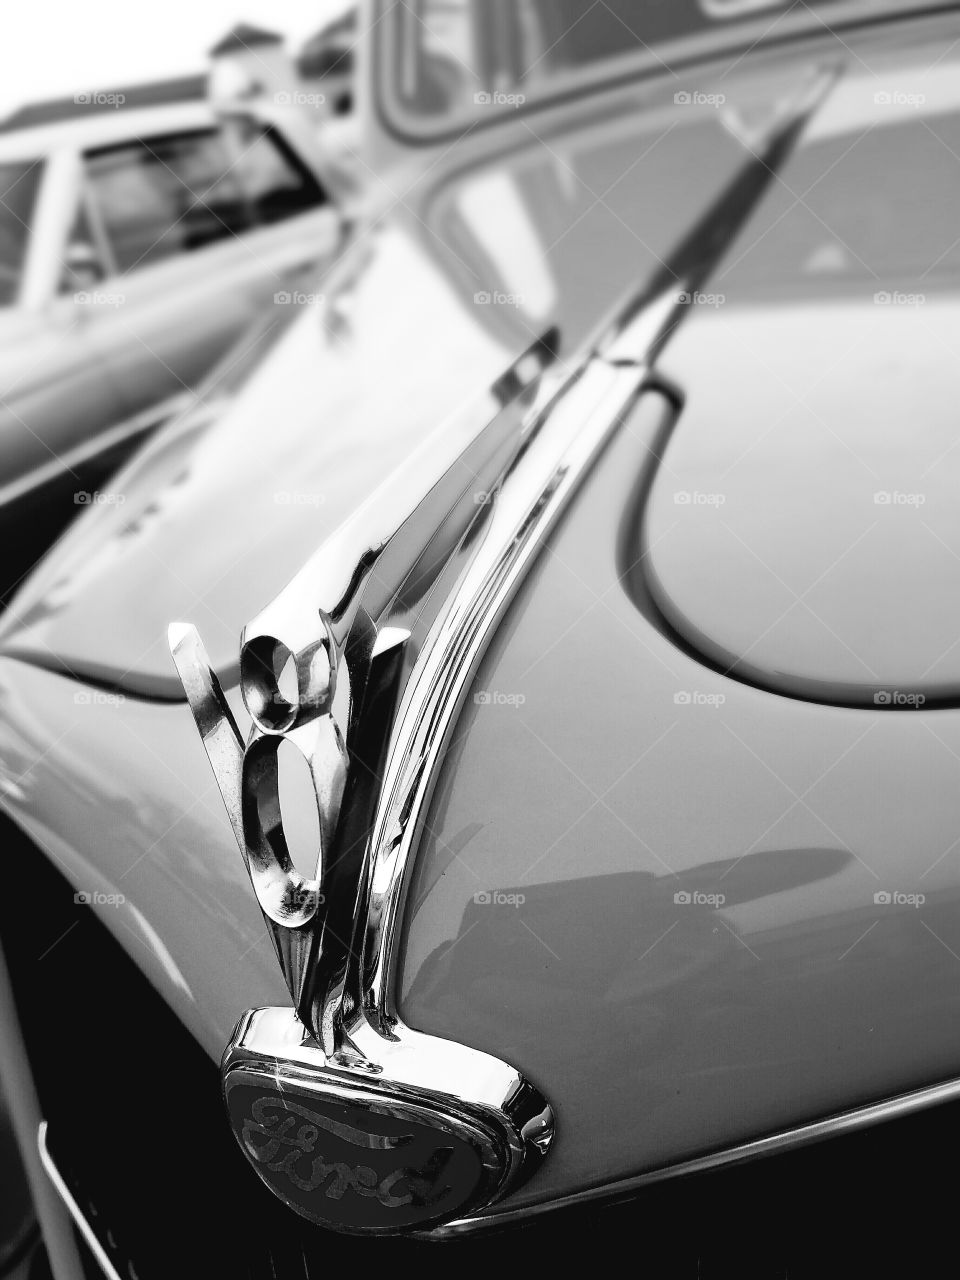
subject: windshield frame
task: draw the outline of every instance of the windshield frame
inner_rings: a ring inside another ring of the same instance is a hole
[[[42,154],[0,157],[0,170],[17,169],[23,170],[13,187],[25,181],[30,182],[27,209],[0,208],[0,217],[10,217],[27,228],[21,245],[22,251],[18,275],[10,301],[4,301],[0,292],[0,312],[6,312],[23,305],[26,286],[29,278],[31,254],[36,238],[36,223],[42,190],[48,173],[48,158]],[[21,216],[25,211],[26,219]]]
[[[817,34],[827,36],[841,31],[957,9],[957,0],[831,0],[828,22],[802,0],[771,0],[761,9],[732,4],[728,19],[717,17],[715,27],[666,41],[641,53],[631,52],[600,60],[588,67],[555,74],[549,91],[527,95],[521,104],[432,116],[412,110],[397,91],[401,48],[414,16],[402,0],[371,0],[372,15],[368,29],[372,32],[373,107],[380,125],[392,138],[411,146],[450,144],[462,136],[501,125],[506,121],[605,89],[681,71],[688,65],[729,56],[733,64],[753,50]],[[707,18],[712,4],[701,0]]]

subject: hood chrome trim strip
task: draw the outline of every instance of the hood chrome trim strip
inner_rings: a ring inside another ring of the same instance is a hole
[[[367,1018],[385,1034],[400,1023],[395,997],[395,972],[407,874],[415,858],[421,827],[451,732],[471,680],[487,646],[532,561],[573,494],[645,388],[657,356],[689,309],[688,300],[696,295],[754,209],[797,142],[810,116],[836,81],[836,67],[814,73],[795,101],[786,104],[763,146],[686,235],[646,287],[631,292],[580,364],[546,405],[530,414],[523,449],[507,468],[477,549],[422,645],[393,728],[369,842],[368,891],[363,932],[355,935],[354,950],[362,953],[362,986],[352,994]]]
[[[882,1102],[870,1104],[710,1154],[559,1197],[552,1201],[450,1222],[430,1233],[428,1238],[439,1239],[473,1233],[479,1230],[501,1228],[560,1210],[598,1202],[611,1202],[628,1197],[645,1188],[683,1177],[717,1171],[758,1159],[787,1153],[846,1134],[858,1132],[879,1124],[916,1114],[939,1105],[960,1101],[960,1078],[912,1091]]]
[[[44,1119],[38,1127],[37,1146],[41,1163],[52,1184],[69,1212],[76,1226],[107,1280],[122,1280],[77,1202],[70,1191],[51,1154],[47,1144],[48,1122]]]

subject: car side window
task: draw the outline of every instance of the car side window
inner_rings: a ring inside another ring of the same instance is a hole
[[[0,307],[15,305],[18,297],[25,268],[30,231],[44,166],[42,160],[0,163]]]
[[[220,132],[216,129],[144,139],[90,152],[85,159],[91,195],[121,274],[201,247],[248,230],[251,224],[251,212]]]
[[[328,195],[319,181],[274,128],[245,117],[236,117],[229,122],[229,135],[237,150],[234,169],[250,203],[255,221],[260,224],[273,224],[328,204]]]

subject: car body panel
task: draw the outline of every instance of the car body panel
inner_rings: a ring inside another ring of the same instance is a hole
[[[0,495],[15,496],[52,466],[61,472],[61,458],[79,443],[89,440],[126,417],[120,391],[108,370],[100,344],[85,323],[78,324],[75,304],[65,299],[51,304],[45,314],[0,316]]]
[[[664,466],[705,402],[732,399],[723,350],[694,306],[665,352],[683,406],[652,390],[608,449],[543,550],[487,654],[455,735],[427,821],[409,899],[399,1009],[410,1026],[504,1056],[548,1094],[559,1115],[556,1150],[515,1202],[540,1202],[956,1075],[960,1064],[958,866],[950,836],[960,818],[955,781],[960,735],[957,711],[838,707],[761,688],[717,669],[674,633],[651,591],[642,536],[650,495],[659,521]],[[239,399],[210,425],[162,439],[116,483],[131,498],[122,511],[92,511],[14,602],[0,637],[2,803],[78,889],[117,897],[101,918],[211,1055],[217,1057],[234,1019],[249,1005],[284,1002],[281,980],[200,744],[162,648],[165,623],[182,617],[198,623],[237,706],[235,661],[240,628],[389,469],[450,414],[463,410],[549,324],[559,325],[563,359],[577,352],[630,284],[639,287],[744,163],[757,136],[807,80],[808,58],[842,76],[806,137],[844,132],[829,113],[848,87],[869,116],[876,77],[953,59],[956,20],[939,19],[836,41],[755,55],[725,82],[739,114],[675,103],[673,83],[618,90],[591,110],[547,113],[532,140],[521,116],[495,144],[493,131],[459,152],[455,168],[421,172],[398,207],[387,199],[324,285],[324,307],[295,318]],[[737,400],[760,432],[769,420],[763,387],[740,369]],[[548,274],[509,254],[519,222],[548,252]],[[822,356],[815,298],[794,343]],[[743,343],[777,318],[757,306],[739,313]],[[699,485],[695,458],[681,452],[678,486]],[[810,527],[828,549],[834,534],[829,506]],[[781,301],[800,301],[804,282],[791,281]],[[937,380],[914,392],[943,395]],[[406,323],[394,324],[399,290]]]
[[[469,408],[516,358],[550,327],[558,328],[561,358],[571,358],[608,315],[627,284],[651,278],[677,238],[744,163],[744,149],[712,111],[678,112],[663,88],[642,94],[620,95],[585,123],[551,122],[546,150],[522,126],[514,132],[508,171],[499,152],[431,181],[412,177],[403,203],[386,189],[332,274],[318,288],[323,300],[281,335],[279,351],[193,448],[182,435],[168,454],[161,441],[114,482],[127,498],[121,508],[91,513],[64,547],[32,578],[0,623],[6,651],[46,662],[58,654],[71,670],[114,679],[127,689],[181,696],[163,639],[164,627],[202,595],[209,605],[199,617],[214,666],[225,676],[236,664],[236,638],[244,622],[405,455],[450,415]],[[744,81],[763,111],[764,93],[804,84],[808,76],[789,65]],[[240,527],[256,519],[259,537],[238,562],[206,529]],[[123,602],[140,578],[144,557],[166,581],[132,615]],[[527,257],[511,252],[518,228],[549,253],[550,273],[534,272]],[[397,327],[389,309],[398,296],[404,298],[404,325]],[[638,204],[643,212],[643,235],[635,229]],[[429,374],[418,368],[427,347]],[[278,480],[264,483],[264,463]],[[104,609],[118,616],[107,626]]]
[[[664,367],[680,386],[689,388],[682,422],[662,460],[636,544],[656,606],[680,639],[724,672],[793,696],[860,706],[955,706],[960,699],[956,414],[958,379],[949,353],[958,342],[960,260],[949,210],[960,197],[960,178],[951,156],[960,143],[960,115],[954,66],[948,61],[930,71],[924,54],[905,57],[900,97],[857,76],[840,87],[819,115],[762,211],[731,247],[694,316],[671,347]]]
[[[167,622],[193,609],[217,668],[227,672],[236,664],[238,632],[276,582],[291,576],[306,557],[438,423],[456,413],[469,413],[512,359],[511,348],[478,326],[461,322],[461,304],[448,282],[414,241],[385,231],[374,245],[359,249],[360,274],[347,262],[340,287],[328,280],[322,306],[282,308],[288,323],[266,365],[252,377],[241,401],[198,439],[180,432],[168,451],[161,435],[144,459],[114,481],[125,500],[119,508],[91,513],[101,527],[52,560],[4,618],[11,653],[61,656],[74,670],[96,660],[101,678],[179,699],[183,696],[164,641]],[[425,386],[413,361],[422,340],[417,325],[440,324],[434,354],[437,374]],[[125,599],[138,588],[146,562],[152,563],[156,589],[132,631]],[[399,332],[383,307],[383,291],[409,291],[408,323]],[[354,398],[359,379],[371,360],[389,366],[368,388],[369,397],[359,406]],[[94,585],[109,581],[116,616],[105,628],[102,598]],[[242,536],[255,523],[258,537],[252,544]],[[218,536],[210,536],[210,520],[215,507]],[[196,601],[207,598],[198,615]]]
[[[412,1026],[478,1046],[520,1063],[531,1079],[548,1081],[559,1121],[555,1151],[521,1201],[560,1192],[574,1166],[581,1186],[595,1185],[955,1074],[960,1060],[955,953],[960,952],[958,863],[948,833],[958,829],[960,807],[955,786],[960,719],[954,712],[898,714],[824,707],[760,691],[705,668],[639,609],[628,581],[637,557],[628,551],[638,496],[663,442],[649,409],[611,446],[576,508],[530,576],[478,674],[438,785],[410,892],[401,1009]]]
[[[721,322],[695,320],[671,353],[670,372],[696,386],[700,366],[714,370],[710,397],[690,397],[682,427],[664,458],[643,527],[637,530],[637,551],[647,548],[646,579],[659,609],[680,638],[722,671],[792,696],[852,705],[957,705],[960,687],[956,642],[960,613],[954,404],[958,380],[942,349],[958,340],[958,295],[930,293],[918,307],[877,305],[872,297],[836,300],[810,323],[815,303],[793,309],[759,305],[736,309],[729,285]]]

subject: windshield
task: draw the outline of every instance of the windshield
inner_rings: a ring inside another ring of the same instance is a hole
[[[14,305],[18,299],[24,269],[31,222],[43,166],[41,161],[24,161],[16,163],[0,162],[0,306]]]
[[[873,13],[916,7],[919,0],[809,0],[618,0],[446,0],[405,0],[397,5],[383,0],[385,67],[391,109],[407,124],[441,126],[484,118],[491,108],[515,109],[595,73],[613,74],[614,64],[644,59],[656,69],[670,74],[673,50],[701,36],[712,40],[725,28],[747,49],[791,22],[807,22],[823,33],[827,20],[842,16],[848,21]]]

